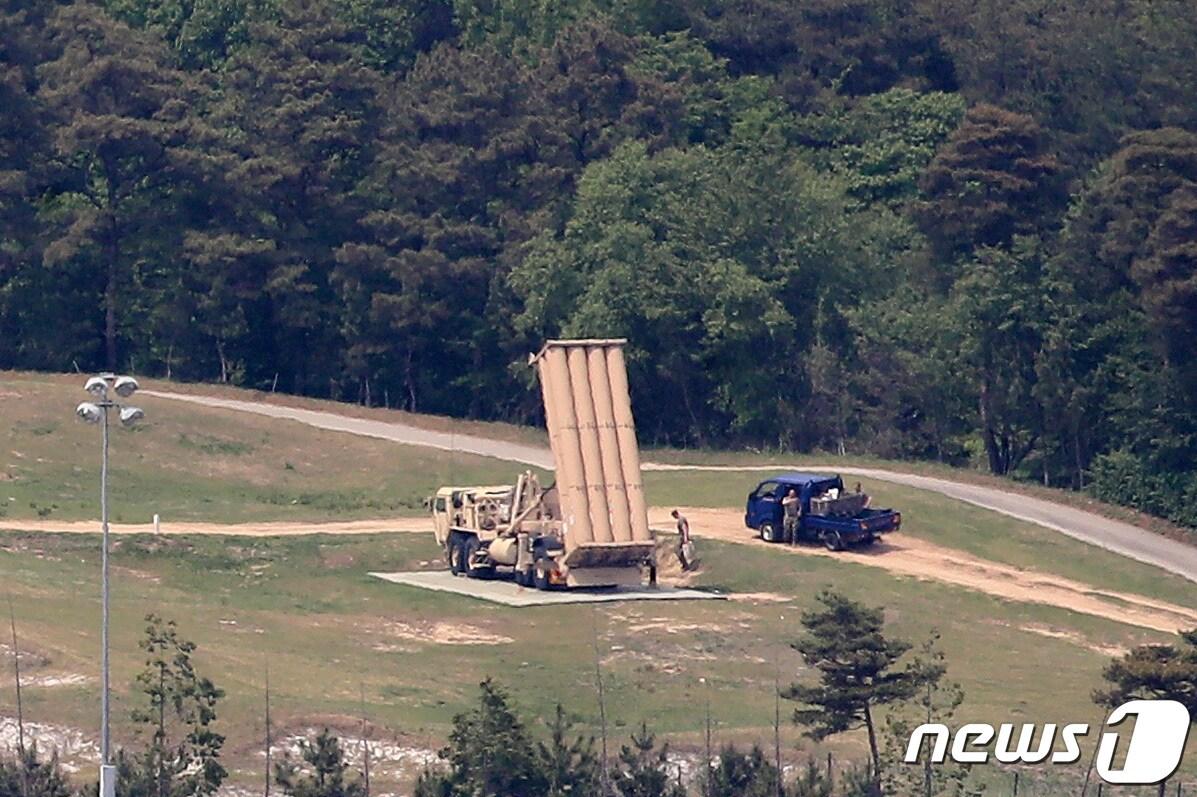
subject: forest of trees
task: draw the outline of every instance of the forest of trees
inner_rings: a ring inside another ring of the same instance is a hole
[[[976,464],[996,473],[1074,488],[1197,527],[1197,183],[1197,4],[1184,0],[414,0],[0,0],[0,368],[121,370],[185,380],[207,380],[459,416],[535,422],[540,406],[524,358],[550,336],[627,336],[637,421],[646,444],[814,449]]]

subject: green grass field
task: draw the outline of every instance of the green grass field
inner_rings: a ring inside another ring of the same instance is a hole
[[[293,730],[357,715],[363,689],[371,721],[428,747],[442,741],[452,715],[468,705],[477,682],[489,674],[508,686],[529,717],[546,717],[560,699],[579,722],[594,728],[597,712],[593,689],[594,632],[598,636],[613,726],[621,731],[646,720],[684,745],[697,743],[702,706],[709,699],[722,739],[766,738],[773,713],[773,679],[791,680],[802,668],[790,648],[800,612],[825,585],[886,608],[894,634],[916,641],[938,628],[954,677],[965,687],[970,720],[1050,720],[1094,715],[1089,699],[1104,660],[1093,648],[1125,646],[1161,636],[1049,607],[1010,603],[946,585],[894,578],[872,568],[824,557],[776,556],[763,549],[706,543],[700,585],[737,592],[772,593],[773,600],[557,607],[518,610],[388,584],[368,577],[367,570],[439,567],[436,548],[423,534],[361,537],[241,538],[121,538],[114,553],[113,658],[118,740],[131,738],[127,714],[140,656],[136,645],[146,611],[175,619],[200,648],[196,661],[228,694],[221,719],[236,766],[252,767],[255,740],[260,738],[265,667],[270,664],[276,721]],[[13,534],[0,546],[0,571],[13,598],[20,631],[43,663],[26,676],[95,673],[98,549],[95,537]],[[91,684],[26,689],[26,716],[36,721],[83,728],[94,726],[95,687]],[[1044,637],[1026,627],[1050,627],[1072,635],[1071,639]],[[0,691],[0,712],[12,715],[11,690]],[[483,644],[445,644],[474,638]]]
[[[318,521],[422,514],[422,500],[443,483],[505,483],[516,471],[510,463],[460,453],[429,450],[317,429],[298,423],[204,407],[141,395],[136,402],[147,412],[145,422],[131,429],[113,428],[111,435],[111,504],[113,521],[148,522],[156,512],[166,521],[250,522],[264,520]],[[50,380],[0,375],[0,404],[4,411],[3,452],[0,468],[0,520],[38,518],[72,520],[98,517],[100,430],[74,419],[74,407],[85,398],[75,379],[57,378]]]
[[[276,721],[293,731],[324,723],[354,729],[363,691],[371,723],[413,747],[433,748],[442,743],[453,714],[468,706],[479,680],[489,675],[507,685],[528,717],[545,717],[559,699],[584,728],[595,729],[594,652],[597,637],[615,737],[646,720],[683,749],[696,750],[708,699],[719,740],[767,739],[771,731],[774,683],[801,675],[798,655],[790,649],[801,611],[825,585],[886,609],[893,633],[916,642],[937,628],[951,668],[968,695],[961,716],[971,721],[1098,721],[1089,697],[1110,650],[1166,637],[1126,625],[1037,604],[1005,601],[958,587],[894,576],[879,569],[829,557],[779,555],[762,548],[703,541],[700,586],[769,596],[750,601],[552,607],[519,611],[375,581],[367,571],[441,567],[431,535],[264,538],[121,537],[114,553],[114,676],[118,740],[129,741],[132,681],[141,663],[136,641],[149,610],[173,619],[200,645],[197,662],[228,694],[220,717],[238,780],[255,778],[265,666],[270,664]],[[137,431],[113,431],[113,520],[145,523],[156,511],[169,521],[331,520],[421,514],[421,499],[441,482],[507,482],[519,466],[497,460],[401,446],[281,421],[143,397],[149,421]],[[0,522],[40,518],[85,519],[97,516],[99,430],[74,421],[73,408],[83,397],[74,378],[0,374],[4,444],[0,467]],[[903,510],[903,532],[982,558],[1196,607],[1197,586],[1041,528],[918,490],[871,482],[876,501]],[[33,677],[91,676],[97,671],[98,538],[13,532],[0,536],[0,580],[12,597],[22,642],[36,654],[27,674]],[[646,473],[650,503],[737,508],[762,473]],[[28,687],[25,713],[33,721],[87,730],[95,727],[96,681]],[[0,717],[13,714],[11,681],[0,678]],[[834,744],[845,756],[859,754],[861,740],[853,735]],[[786,728],[786,750],[811,749],[794,728]]]

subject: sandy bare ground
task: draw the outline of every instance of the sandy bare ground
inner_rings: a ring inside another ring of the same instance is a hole
[[[1149,629],[1170,633],[1197,626],[1197,610],[1137,595],[1112,591],[1053,575],[988,561],[900,533],[870,548],[834,553],[817,546],[767,545],[744,527],[742,513],[739,509],[682,508],[698,537],[765,547],[781,555],[828,556],[900,575],[950,584],[1010,600],[1050,605]],[[429,521],[423,517],[324,523],[271,522],[236,524],[193,523],[171,523],[160,526],[163,534],[270,536],[318,534],[429,533]],[[95,522],[39,521],[12,521],[23,530],[74,533],[96,533]],[[648,515],[653,528],[672,528],[668,507],[652,507]],[[110,531],[116,534],[145,534],[154,532],[149,524],[112,524]]]
[[[175,535],[268,536],[291,536],[317,534],[330,534],[341,535],[420,532],[432,531],[427,518],[414,517],[314,523],[278,521],[226,524],[202,522],[161,522],[160,533]],[[98,521],[10,520],[0,523],[3,528],[15,531],[92,534],[100,533]],[[153,524],[109,523],[110,534],[120,535],[155,534]]]
[[[883,469],[831,466],[828,470],[901,484],[938,493],[1053,530],[1119,554],[1155,566],[1197,582],[1197,548],[1123,522],[1042,499],[985,486]],[[406,423],[358,418],[330,412],[294,408],[274,404],[147,390],[146,395],[289,420],[320,428],[388,440],[399,443],[463,452],[554,469],[552,453],[541,447],[471,435],[423,429]],[[784,471],[794,469],[782,464],[758,466],[697,466],[644,462],[645,471]],[[821,469],[818,465],[800,469]]]
[[[833,553],[819,546],[792,546],[765,543],[744,527],[742,511],[730,509],[682,508],[697,536],[737,543],[767,547],[779,555],[828,556],[901,575],[950,584],[1011,600],[1051,605],[1136,626],[1169,633],[1197,626],[1197,610],[1133,594],[1106,590],[1062,577],[983,560],[961,551],[942,547],[900,533],[868,548]],[[655,527],[668,527],[671,522],[666,508],[651,508],[650,523]]]

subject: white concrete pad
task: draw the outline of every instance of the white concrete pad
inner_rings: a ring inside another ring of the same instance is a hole
[[[643,600],[722,600],[728,597],[721,593],[669,587],[609,588],[585,589],[576,588],[545,591],[522,587],[509,580],[502,579],[486,580],[455,577],[447,571],[386,572],[371,572],[371,576],[393,583],[436,591],[456,594],[515,607]]]

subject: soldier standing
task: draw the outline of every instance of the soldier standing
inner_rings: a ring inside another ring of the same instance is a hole
[[[670,515],[676,520],[679,539],[678,557],[684,571],[689,571],[694,564],[694,552],[688,520],[675,508]]]
[[[796,543],[798,539],[801,514],[801,502],[795,488],[791,487],[782,501],[784,524],[784,532],[789,543]]]

